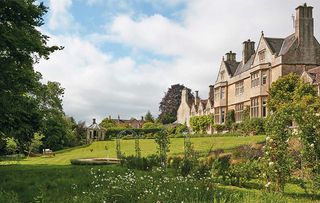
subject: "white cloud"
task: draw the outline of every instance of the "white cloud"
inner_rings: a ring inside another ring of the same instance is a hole
[[[238,0],[228,1],[192,0],[187,2],[186,7],[182,14],[182,22],[177,22],[158,14],[136,18],[130,15],[119,15],[112,21],[111,26],[106,28],[106,34],[93,33],[89,36],[65,35],[52,36],[51,43],[65,46],[64,50],[53,54],[50,60],[41,62],[37,67],[43,74],[46,79],[60,81],[66,89],[64,101],[64,107],[67,113],[74,116],[78,119],[84,119],[88,121],[93,117],[101,118],[110,115],[114,117],[119,114],[123,117],[129,118],[133,116],[138,117],[144,114],[148,109],[156,113],[164,91],[172,84],[181,83],[195,90],[200,90],[201,97],[206,98],[208,93],[208,85],[213,84],[223,55],[228,51],[232,50],[238,53],[237,58],[241,59],[241,43],[249,38],[258,42],[261,30],[264,30],[266,36],[277,37],[285,37],[293,32],[291,15],[297,5],[305,3],[299,0],[293,1],[263,0],[259,1],[249,0],[244,2]],[[118,58],[111,53],[105,53],[99,48],[104,41],[116,42],[134,49],[148,51],[154,53],[174,57],[169,61],[160,61],[152,59],[147,64],[139,64],[135,58],[125,57]],[[70,22],[74,20],[68,10],[71,5],[71,0],[61,1],[52,0],[51,4],[56,4],[51,13],[62,13]],[[315,26],[320,20],[320,3],[314,0],[309,3],[315,7]],[[52,28],[58,28],[59,17],[52,15],[50,20]],[[319,33],[319,27],[315,27],[316,38],[320,39]],[[87,0],[93,2],[99,0]]]
[[[49,21],[49,28],[52,30],[69,30],[78,28],[79,24],[75,22],[73,17],[69,10],[72,5],[72,0],[49,0],[49,9],[50,7],[49,16],[50,14]]]

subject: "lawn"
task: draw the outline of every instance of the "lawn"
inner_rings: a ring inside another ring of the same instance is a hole
[[[98,142],[94,142],[88,146],[72,148],[67,150],[60,151],[56,153],[55,157],[50,158],[46,157],[37,157],[25,159],[19,162],[20,164],[39,165],[37,164],[58,165],[66,165],[70,164],[70,159],[84,158],[103,157],[116,157],[115,146],[115,141],[100,141]],[[252,144],[264,141],[266,136],[259,136],[235,137],[204,137],[190,138],[195,150],[205,153],[211,149],[229,149],[238,146],[246,144]],[[140,145],[142,156],[145,156],[151,154],[155,154],[157,151],[157,147],[155,141],[152,139],[140,139]],[[171,138],[170,151],[171,155],[183,153],[184,139],[182,138]],[[127,155],[132,155],[135,153],[134,140],[121,140],[121,151]],[[107,145],[108,150],[104,149]]]

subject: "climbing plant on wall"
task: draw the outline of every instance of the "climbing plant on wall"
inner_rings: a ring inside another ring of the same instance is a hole
[[[190,118],[190,125],[192,129],[195,133],[205,133],[209,126],[214,124],[214,120],[212,116],[213,115],[205,115],[201,116],[195,116]]]

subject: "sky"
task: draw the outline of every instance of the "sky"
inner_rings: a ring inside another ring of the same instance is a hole
[[[216,0],[45,0],[44,4],[50,8],[45,16],[45,25],[38,29],[50,37],[49,44],[64,46],[63,50],[53,53],[48,60],[41,60],[35,69],[43,74],[43,81],[58,81],[65,89],[65,94],[63,98],[63,107],[67,115],[72,116],[78,121],[86,121],[89,125],[92,118],[101,119],[108,117],[128,119],[134,117],[139,118],[149,111],[156,117],[159,113],[159,103],[170,85],[179,83],[199,92],[200,97],[204,99],[208,97],[209,85],[214,84],[222,58],[225,54],[231,50],[237,53],[237,61],[242,59],[242,42],[248,39],[255,41],[257,46],[263,30],[265,37],[284,38],[294,32],[292,15],[295,15],[295,9],[298,5],[302,5],[307,0],[230,0],[226,1]],[[315,35],[320,40],[320,0],[310,0],[306,3],[314,7]]]

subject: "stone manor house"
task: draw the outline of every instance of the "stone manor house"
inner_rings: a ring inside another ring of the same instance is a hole
[[[198,95],[198,91],[195,92],[195,97],[194,101],[188,101],[187,88],[182,91],[181,102],[177,114],[177,122],[183,124],[190,126],[189,121],[190,117],[204,115],[214,115],[215,123],[222,124],[225,122],[226,112],[234,109],[236,122],[241,122],[243,118],[243,113],[247,105],[250,109],[250,117],[266,117],[268,113],[267,105],[268,91],[272,83],[280,77],[292,72],[299,74],[304,80],[317,86],[320,93],[320,44],[314,36],[314,30],[313,7],[305,4],[296,8],[295,25],[295,32],[285,38],[274,38],[266,37],[263,32],[255,49],[255,42],[248,40],[243,42],[242,58],[239,62],[236,57],[236,53],[228,52],[221,62],[217,78],[214,84],[209,86],[209,95],[208,99],[201,99]]]

